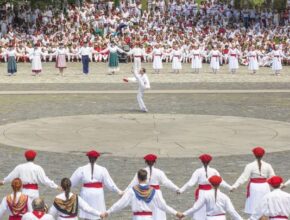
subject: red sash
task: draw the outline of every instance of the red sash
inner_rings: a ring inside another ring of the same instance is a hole
[[[266,183],[267,181],[267,179],[265,178],[251,178],[247,186],[247,198],[250,197],[250,187],[251,183]]]
[[[22,218],[22,216],[9,216],[9,219],[7,220],[21,220]]]
[[[212,215],[206,215],[210,217],[220,216],[224,216],[225,214],[223,212],[222,214]]]
[[[142,211],[140,212],[134,212],[133,215],[136,216],[152,216],[152,212]]]
[[[156,190],[160,190],[160,186],[158,185],[149,185]]]
[[[95,182],[91,183],[85,183],[84,182],[83,187],[90,188],[103,188],[103,186],[102,182]]]
[[[203,184],[205,185],[200,184],[196,190],[195,193],[195,201],[197,201],[199,197],[199,191],[202,190],[211,190],[212,188],[213,187],[209,184]]]
[[[41,219],[45,214],[45,212],[39,211],[33,211],[33,213],[32,211],[33,215],[39,219]]]
[[[38,184],[24,184],[23,187],[25,189],[29,189],[38,190]]]
[[[230,56],[234,57],[238,56],[235,54],[230,54]]]
[[[283,219],[288,219],[288,217],[286,216],[272,216],[268,218],[273,219],[278,218]]]

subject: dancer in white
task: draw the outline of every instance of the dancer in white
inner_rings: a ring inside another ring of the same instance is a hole
[[[101,154],[95,151],[91,151],[86,153],[90,162],[87,165],[80,167],[74,172],[70,179],[71,179],[72,187],[76,187],[78,184],[82,184],[81,192],[80,193],[80,197],[94,209],[100,212],[104,212],[106,209],[104,194],[104,186],[110,190],[122,195],[123,193],[115,184],[106,168],[96,164],[96,161]],[[80,210],[79,215],[82,218],[91,220],[96,219],[100,218],[87,212],[84,210]]]
[[[163,171],[159,169],[154,167],[155,162],[156,164],[157,156],[153,154],[149,154],[145,156],[144,157],[145,162],[147,165],[147,167],[143,169],[146,170],[149,175],[148,179],[147,184],[154,188],[158,194],[162,197],[162,192],[160,189],[160,185],[164,186],[176,192],[180,189],[166,176],[166,175]],[[156,207],[153,211],[153,220],[166,220],[166,212],[165,212],[160,209]],[[126,190],[130,190],[133,187],[138,184],[138,180],[137,173],[129,185]]]
[[[163,50],[161,49],[159,44],[157,44],[155,48],[154,48],[152,52],[153,62],[153,68],[155,73],[160,73],[160,70],[163,69],[162,58]]]
[[[282,58],[287,58],[284,54],[278,47],[277,45],[273,47],[275,48],[274,49],[269,55],[272,59],[272,70],[273,70],[275,75],[280,75],[280,71],[281,71],[283,67],[282,66]]]
[[[199,220],[226,220],[226,214],[230,214],[233,220],[243,220],[243,218],[238,214],[233,205],[229,197],[223,193],[219,190],[219,187],[222,182],[222,178],[219,176],[213,176],[208,179],[208,180],[211,185],[214,188],[211,190],[205,195],[197,201],[194,204],[192,208],[184,212],[184,216],[190,216],[192,215],[203,207],[206,207],[206,215],[204,218],[196,219]]]
[[[236,48],[234,44],[232,44],[231,46],[230,44],[229,55],[229,69],[232,74],[236,73],[237,69],[239,68],[239,64],[238,59],[240,55],[240,51]]]
[[[22,180],[23,186],[22,192],[26,195],[28,195],[31,199],[32,200],[39,197],[39,188],[38,184],[40,183],[54,189],[59,189],[58,185],[57,185],[51,180],[47,177],[42,167],[39,166],[34,163],[34,160],[37,154],[35,151],[31,150],[27,150],[25,153],[25,157],[27,161],[26,163],[20,164],[16,166],[14,170],[9,173],[0,184],[1,185],[7,184],[8,183],[12,181],[16,178],[20,178]]]
[[[202,67],[202,52],[199,48],[197,44],[194,44],[192,49],[189,55],[191,58],[191,68],[193,69],[194,73],[199,73]]]
[[[135,47],[126,54],[131,55],[132,55],[134,60],[133,67],[134,72],[139,72],[141,70],[142,66],[141,67],[142,62],[140,61],[142,61],[142,57],[144,57],[145,56],[144,51],[145,50],[141,49],[140,44],[138,41],[135,45]]]
[[[259,202],[263,196],[270,192],[270,188],[267,182],[267,178],[269,178],[275,175],[274,171],[272,167],[269,163],[264,162],[262,159],[265,153],[264,149],[260,147],[253,148],[253,154],[255,155],[256,159],[254,162],[250,163],[245,167],[244,171],[241,175],[233,185],[232,187],[232,191],[249,180],[251,181],[248,183],[247,192],[247,197],[245,207],[245,213],[250,214],[250,215],[254,214],[255,209],[259,203]]]
[[[195,201],[197,201],[209,192],[212,188],[208,180],[208,178],[215,175],[220,176],[219,172],[215,169],[210,167],[209,165],[212,159],[212,155],[204,154],[199,157],[203,165],[203,166],[195,171],[190,179],[178,192],[178,193],[182,193],[186,191],[188,188],[198,184],[198,187],[195,192]],[[195,211],[194,215],[191,218],[195,220],[206,219],[206,206],[204,206]],[[232,190],[231,186],[224,181],[222,181],[221,186],[229,190]]]
[[[46,214],[46,209],[45,204],[43,199],[38,198],[33,200],[32,205],[33,211],[29,212],[22,216],[22,220],[54,220],[54,217],[52,215],[48,214]]]
[[[100,219],[100,212],[93,208],[88,204],[79,196],[78,195],[71,192],[71,183],[70,179],[64,177],[61,181],[62,193],[56,196],[52,205],[49,211],[49,214],[53,216],[58,220],[68,220],[66,219],[74,220],[78,220],[79,211],[81,210],[86,212],[96,217],[93,219]]]
[[[130,205],[133,213],[133,220],[153,220],[153,210],[158,208],[170,214],[181,218],[183,215],[167,205],[161,194],[157,193],[155,189],[151,187],[147,184],[147,176],[148,174],[146,170],[139,170],[137,175],[138,177],[138,184],[132,187],[126,191],[122,198],[118,201],[107,211],[101,214],[102,218],[110,215],[121,210]]]
[[[222,57],[222,53],[218,50],[217,45],[213,45],[213,49],[210,52],[207,57],[210,57],[211,61],[210,62],[210,66],[214,74],[216,74],[220,68],[220,64]]]
[[[179,73],[182,68],[181,60],[182,58],[181,59],[182,54],[182,50],[180,48],[179,50],[177,45],[173,45],[173,48],[170,54],[170,55],[172,58],[172,65],[173,73]]]
[[[29,59],[31,60],[32,66],[32,70],[33,76],[38,75],[42,72],[42,61],[41,63],[42,56],[46,56],[45,55],[41,50],[42,49],[38,47],[41,46],[37,43],[31,51],[29,55]]]
[[[269,185],[273,188],[273,191],[268,193],[264,197],[260,198],[261,200],[260,204],[256,207],[255,212],[249,219],[250,220],[260,220],[264,216],[272,220],[284,220],[289,218],[290,214],[290,194],[282,191],[280,188],[282,183],[283,183],[283,179],[279,176],[274,176],[267,180]]]
[[[258,58],[260,54],[258,51],[256,51],[254,46],[251,46],[249,49],[249,51],[246,56],[248,60],[249,64],[248,65],[248,69],[252,72],[250,73],[255,74],[259,68],[259,65]]]
[[[148,77],[146,73],[146,69],[144,68],[140,68],[142,69],[138,72],[134,72],[134,76],[136,77],[130,78],[124,78],[123,81],[126,82],[130,82],[128,81],[134,82],[138,82],[139,88],[138,87],[137,99],[139,106],[140,110],[145,113],[149,111],[148,110],[143,100],[145,90],[148,89],[150,89],[150,82]]]

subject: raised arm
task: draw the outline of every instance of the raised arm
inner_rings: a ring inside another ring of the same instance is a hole
[[[247,165],[244,170],[243,172],[233,185],[232,187],[234,188],[238,188],[241,185],[248,181],[250,177],[251,173],[251,169],[249,165]]]

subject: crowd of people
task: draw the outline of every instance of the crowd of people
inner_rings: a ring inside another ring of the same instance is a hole
[[[42,71],[41,62],[55,61],[61,75],[67,66],[67,61],[72,62],[82,61],[84,65],[83,73],[89,73],[88,62],[109,62],[109,73],[116,73],[119,68],[118,63],[120,54],[126,54],[127,60],[132,61],[139,57],[142,62],[153,62],[154,73],[162,72],[162,62],[172,62],[172,70],[178,73],[182,68],[182,63],[192,63],[193,72],[200,72],[203,62],[209,62],[214,74],[224,64],[229,64],[229,71],[234,74],[241,65],[248,65],[251,73],[256,73],[260,66],[271,66],[275,73],[279,74],[283,64],[289,64],[290,49],[289,8],[279,12],[275,10],[235,9],[231,3],[223,4],[216,0],[208,0],[199,5],[193,0],[171,0],[166,4],[165,0],[150,0],[148,10],[142,10],[140,1],[121,0],[119,5],[114,5],[113,1],[99,1],[95,3],[84,2],[82,6],[70,5],[63,11],[50,7],[44,10],[32,9],[26,5],[15,8],[11,6],[3,5],[1,9],[0,24],[0,61],[8,63],[8,72],[10,76],[17,72],[17,62],[32,62],[32,70],[35,76]],[[136,47],[140,52],[134,52]]]
[[[255,158],[253,162],[246,165],[243,172],[233,185],[229,185],[220,175],[218,171],[210,166],[212,156],[208,154],[203,154],[199,157],[202,166],[194,171],[189,181],[180,188],[169,179],[163,171],[155,167],[157,156],[153,154],[144,155],[146,167],[139,170],[124,191],[120,190],[111,177],[107,169],[97,164],[96,160],[100,157],[100,153],[94,150],[87,152],[88,164],[77,168],[70,178],[63,178],[59,186],[46,176],[44,169],[33,162],[38,154],[31,149],[25,152],[26,163],[17,165],[0,183],[2,185],[11,183],[12,193],[4,197],[0,206],[0,219],[5,213],[9,214],[9,220],[53,220],[78,219],[78,217],[88,220],[102,219],[129,206],[132,210],[133,220],[166,220],[166,213],[176,216],[181,219],[187,216],[195,220],[225,220],[227,214],[231,215],[232,219],[239,220],[243,219],[235,209],[229,197],[220,191],[220,187],[232,192],[248,181],[245,207],[244,212],[249,215],[250,220],[270,219],[281,220],[290,218],[290,194],[286,193],[282,189],[290,184],[290,180],[284,183],[283,178],[276,175],[272,166],[263,160],[265,150],[261,147],[255,147],[252,151]],[[161,187],[166,187],[179,195],[196,185],[195,195],[193,207],[183,212],[178,212],[167,204],[162,195]],[[40,183],[53,189],[58,189],[62,192],[56,196],[50,208],[48,208],[43,199],[40,199],[39,191]],[[107,210],[105,203],[104,186],[122,197]],[[72,192],[71,187],[81,187],[79,195]]]

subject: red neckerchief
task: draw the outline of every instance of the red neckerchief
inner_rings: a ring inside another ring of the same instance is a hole
[[[45,212],[39,211],[33,211],[32,213],[39,219],[41,219],[45,214]]]

